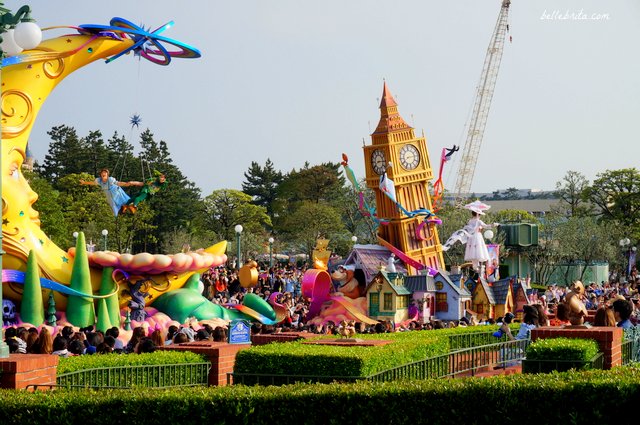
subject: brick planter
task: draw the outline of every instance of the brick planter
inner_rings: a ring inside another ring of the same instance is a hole
[[[57,368],[59,359],[57,355],[39,354],[11,354],[8,358],[0,359],[0,368],[1,372],[0,387],[7,389],[24,389],[30,385],[56,385]]]
[[[610,369],[615,366],[622,365],[622,352],[623,332],[622,328],[614,327],[593,327],[586,329],[568,327],[564,328],[556,327],[541,327],[531,330],[531,340],[534,341],[538,339],[563,337],[568,338],[572,338],[593,339],[598,343],[600,351],[604,354],[604,369]]]
[[[236,356],[239,351],[250,347],[250,344],[230,344],[221,342],[201,341],[196,342],[191,342],[174,345],[168,345],[158,349],[163,350],[189,351],[205,355],[208,361],[210,361],[212,366],[209,375],[209,386],[227,386],[227,373],[233,372]]]

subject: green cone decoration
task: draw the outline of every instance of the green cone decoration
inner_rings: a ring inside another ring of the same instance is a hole
[[[98,305],[97,320],[96,329],[100,331],[105,332],[113,326],[110,320],[107,303],[107,299],[98,299]]]
[[[88,260],[86,249],[84,232],[80,232],[77,238],[76,245],[76,253],[72,270],[70,285],[71,288],[76,290],[85,294],[92,294],[92,290]],[[69,296],[67,307],[67,320],[72,324],[79,327],[93,326],[95,323],[95,310],[93,300],[88,298],[73,296]]]
[[[187,280],[183,286],[183,288],[197,291],[199,290],[199,286],[200,274],[198,273],[193,273]]]
[[[48,302],[47,315],[47,325],[55,327],[57,325],[57,321],[55,303],[53,291],[52,289],[49,294]]]
[[[106,306],[108,313],[111,326],[120,327],[120,312],[118,292],[117,292],[112,296],[106,299]],[[113,280],[112,275],[113,271],[113,267],[105,267],[102,272],[101,283],[99,291],[99,295],[106,295],[112,293],[116,290],[116,284]],[[98,317],[98,322],[100,321],[100,317]]]
[[[20,311],[20,316],[22,321],[39,327],[44,321],[44,308],[41,284],[40,283],[40,277],[35,252],[31,250],[28,257],[27,262],[24,285],[24,291]]]

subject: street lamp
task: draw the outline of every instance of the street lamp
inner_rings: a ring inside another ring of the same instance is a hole
[[[3,59],[7,56],[13,56],[18,54],[24,49],[32,49],[38,46],[42,39],[42,32],[38,26],[30,16],[31,8],[25,5],[19,8],[15,14],[10,13],[10,10],[4,7],[4,3],[0,1],[0,73]],[[4,339],[4,331],[0,326],[0,358],[9,358],[9,348]],[[2,233],[0,230],[0,274],[2,274],[2,256],[4,252],[2,248]],[[3,300],[2,286],[0,283],[0,305]],[[0,130],[0,164],[2,163],[1,152],[1,127]],[[0,174],[0,198],[2,195],[2,179]]]
[[[358,240],[357,235],[356,237],[355,235],[351,237],[351,242],[352,240],[353,244],[356,244],[357,240]]]
[[[273,253],[272,246],[273,248],[274,238],[272,237],[271,236],[268,240],[269,246],[269,268],[271,269],[273,266]]]
[[[240,238],[243,230],[243,226],[239,224],[234,227],[234,228],[236,235],[237,255],[237,269],[239,270],[241,266],[240,262],[241,254]]]
[[[107,251],[107,241],[108,233],[109,233],[107,229],[103,229],[101,232],[101,233],[103,237],[103,251]]]
[[[625,237],[619,241],[619,244],[623,251],[625,259],[626,265],[623,263],[624,268],[624,272],[623,273],[625,276],[630,273],[630,256],[631,252],[626,248],[631,244],[631,240],[629,238]]]
[[[76,239],[77,239],[79,235],[80,234],[76,231],[72,233],[73,238]]]

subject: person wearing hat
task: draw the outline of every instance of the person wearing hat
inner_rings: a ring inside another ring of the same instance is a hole
[[[480,218],[490,206],[479,201],[475,201],[464,206],[471,211],[472,217],[462,229],[455,232],[447,241],[443,246],[443,251],[447,251],[455,242],[459,241],[466,244],[465,251],[464,260],[472,263],[473,269],[479,272],[481,271],[480,265],[490,260],[490,256],[485,243],[482,231],[493,227],[498,227],[498,222],[492,225],[484,223]]]

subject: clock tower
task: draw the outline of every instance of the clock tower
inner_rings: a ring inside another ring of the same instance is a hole
[[[372,144],[364,146],[364,150],[367,186],[376,192],[376,208],[378,217],[392,220],[388,225],[380,225],[378,229],[378,237],[394,246],[416,261],[434,269],[444,268],[442,249],[435,224],[428,224],[419,228],[425,216],[407,217],[393,201],[380,190],[380,178],[386,172],[388,178],[395,182],[396,201],[408,211],[423,209],[433,210],[427,182],[434,178],[424,136],[416,137],[413,128],[409,126],[399,114],[397,104],[385,82],[380,106],[381,116],[375,131],[371,136]],[[415,268],[407,264],[410,274],[416,274]]]

